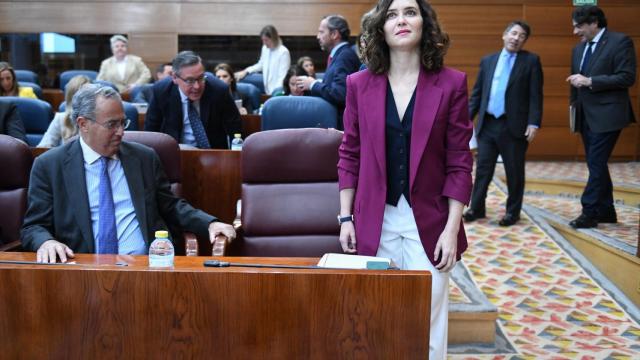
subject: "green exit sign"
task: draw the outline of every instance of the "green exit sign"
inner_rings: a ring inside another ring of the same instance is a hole
[[[573,5],[576,6],[595,5],[593,6],[597,5],[597,0],[573,0]]]

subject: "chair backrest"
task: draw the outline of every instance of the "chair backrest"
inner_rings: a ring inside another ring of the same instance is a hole
[[[33,90],[38,99],[42,99],[43,98],[43,94],[42,89],[37,83],[24,81],[20,81],[18,82],[20,87],[31,87]]]
[[[143,91],[147,92],[151,92],[150,91],[146,89],[151,89],[154,85],[154,83],[147,83],[149,84],[144,84],[136,86],[131,90],[129,94],[129,98],[130,98],[132,103],[150,103],[152,99],[148,99],[142,96]]]
[[[28,70],[13,70],[15,71],[16,79],[18,82],[27,82],[39,84],[38,76],[35,72]]]
[[[251,103],[253,109],[259,109],[261,102],[261,92],[255,85],[248,83],[240,83],[240,82],[236,84],[237,86],[237,91],[243,94],[248,97]]]
[[[96,71],[88,70],[67,70],[69,71],[65,71],[60,74],[60,87],[63,92],[64,92],[66,85],[69,81],[72,78],[78,75],[83,75],[88,77],[89,79],[94,80],[96,79],[98,74]]]
[[[251,73],[237,83],[244,83],[251,84],[257,87],[261,94],[265,93],[265,91],[263,79],[263,75],[260,73]]]
[[[150,147],[155,150],[159,157],[163,166],[165,172],[171,185],[172,190],[177,196],[181,196],[181,164],[180,149],[178,144],[174,138],[166,134],[162,133],[146,131],[131,131],[127,130],[124,134],[123,140],[127,141],[140,143]]]
[[[338,239],[339,233],[336,217],[339,211],[339,195],[337,177],[338,148],[342,138],[342,132],[332,129],[286,129],[254,133],[245,140],[242,153],[242,206],[241,217],[244,236],[230,244],[228,254],[246,256],[304,256],[318,257],[328,252],[342,252]]]
[[[47,129],[53,117],[53,113],[50,104],[42,100],[17,97],[0,97],[0,101],[14,102],[19,112],[25,128],[27,143],[31,146],[37,146]]]
[[[20,231],[27,205],[27,192],[30,172],[33,160],[29,147],[22,142],[10,136],[4,135],[0,135],[0,165],[3,170],[3,174],[0,178],[0,245],[6,244],[20,239]]]
[[[289,128],[310,128],[314,127],[323,128],[337,128],[337,111],[335,107],[323,99],[318,97],[304,96],[282,96],[270,98],[264,105],[262,113],[262,130],[269,130]]]

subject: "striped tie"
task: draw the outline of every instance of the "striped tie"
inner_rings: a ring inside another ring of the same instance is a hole
[[[118,242],[115,217],[115,210],[110,179],[108,170],[109,158],[101,157],[100,159],[102,167],[99,184],[99,217],[98,222],[99,224],[97,237],[99,254],[118,254]]]

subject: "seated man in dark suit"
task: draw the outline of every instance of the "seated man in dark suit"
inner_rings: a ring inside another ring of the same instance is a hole
[[[26,138],[24,125],[18,111],[16,105],[11,102],[6,102],[2,101],[0,104],[0,134],[8,135],[18,139],[26,143]]]
[[[183,51],[176,56],[173,61],[173,73],[171,77],[158,82],[153,86],[153,97],[146,115],[144,130],[149,131],[163,132],[173,137],[180,143],[203,149],[229,149],[229,137],[241,132],[240,114],[226,84],[217,78],[208,78],[205,74],[205,70],[200,57],[191,51]]]
[[[329,52],[329,54],[326,71],[322,80],[317,80],[311,77],[305,76],[298,77],[297,81],[299,88],[305,91],[310,90],[312,96],[321,97],[338,108],[338,127],[342,130],[342,114],[344,110],[346,95],[346,79],[349,74],[357,72],[360,66],[360,62],[357,55],[348,43],[350,32],[349,26],[345,18],[340,15],[330,15],[322,19],[319,26],[317,38],[322,50]]]
[[[36,158],[31,174],[28,195],[28,206],[21,234],[22,245],[26,250],[37,251],[37,262],[55,262],[58,256],[63,263],[76,252],[87,253],[146,254],[156,230],[167,229],[171,225],[213,240],[218,236],[236,237],[232,226],[220,222],[214,217],[194,208],[184,200],[175,196],[172,192],[158,156],[152,149],[136,143],[122,142],[124,131],[129,123],[125,116],[120,95],[111,88],[93,84],[82,87],[75,95],[72,102],[72,120],[76,122],[79,130],[80,138],[48,151]]]

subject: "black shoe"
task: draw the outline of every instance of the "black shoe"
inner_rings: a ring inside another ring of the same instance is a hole
[[[598,222],[596,218],[585,214],[581,214],[579,217],[569,222],[569,225],[574,228],[590,228],[597,227]]]
[[[486,217],[485,212],[473,211],[475,210],[469,209],[463,214],[463,218],[465,222],[471,222],[481,218],[485,218]]]
[[[617,223],[617,217],[615,211],[611,213],[601,214],[600,214],[596,217],[596,221],[599,223]]]
[[[499,225],[502,226],[509,226],[513,225],[520,220],[519,216],[514,216],[510,214],[506,214],[499,222]]]

